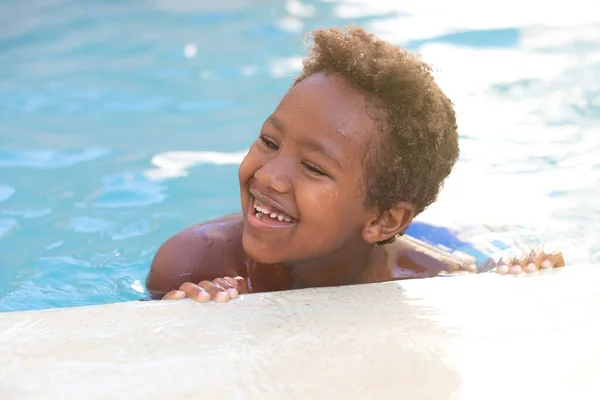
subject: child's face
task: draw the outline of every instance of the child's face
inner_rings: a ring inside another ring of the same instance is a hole
[[[252,146],[239,168],[239,175],[243,216],[243,245],[246,253],[256,261],[269,264],[315,260],[321,257],[333,256],[362,241],[364,228],[373,217],[373,213],[364,207],[365,193],[363,179],[363,163],[368,138],[377,134],[374,123],[365,112],[365,100],[362,94],[349,88],[343,78],[334,75],[314,74],[302,81],[286,94],[275,111],[264,124],[259,137]]]

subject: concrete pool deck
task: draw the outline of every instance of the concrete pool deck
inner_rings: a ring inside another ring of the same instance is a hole
[[[600,266],[576,266],[520,277],[489,274],[331,288],[248,295],[227,304],[197,304],[190,301],[158,302],[135,302],[100,306],[0,314],[0,399],[213,398],[283,398],[288,399],[321,398],[486,399],[548,398],[600,399]]]

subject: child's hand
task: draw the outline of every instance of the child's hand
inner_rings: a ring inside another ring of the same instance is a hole
[[[248,287],[245,279],[239,276],[234,278],[230,277],[218,278],[212,281],[203,281],[197,284],[189,282],[183,283],[178,290],[172,290],[165,295],[162,300],[178,300],[186,297],[201,303],[212,300],[216,302],[226,302],[237,297],[241,293],[248,293]]]
[[[538,269],[546,269],[557,268],[565,266],[565,262],[562,254],[560,251],[549,254],[545,254],[542,250],[533,250],[528,254],[524,254],[519,258],[511,257],[506,259],[502,258],[497,264],[496,272],[500,274],[520,274],[524,272],[531,273],[538,271]]]

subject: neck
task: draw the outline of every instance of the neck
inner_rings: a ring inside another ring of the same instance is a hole
[[[358,244],[354,243],[350,246],[347,246],[325,257],[321,257],[294,263],[287,263],[283,265],[290,271],[294,281],[294,288],[346,285],[360,283],[362,278],[373,262],[374,250],[374,246],[364,243]]]

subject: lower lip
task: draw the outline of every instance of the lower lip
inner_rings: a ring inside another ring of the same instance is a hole
[[[254,207],[254,199],[251,199],[250,209],[248,215],[248,223],[255,228],[262,229],[277,228],[275,229],[288,228],[296,225],[295,221],[291,223],[272,218],[268,216],[264,215],[259,219],[256,215],[256,210]]]

